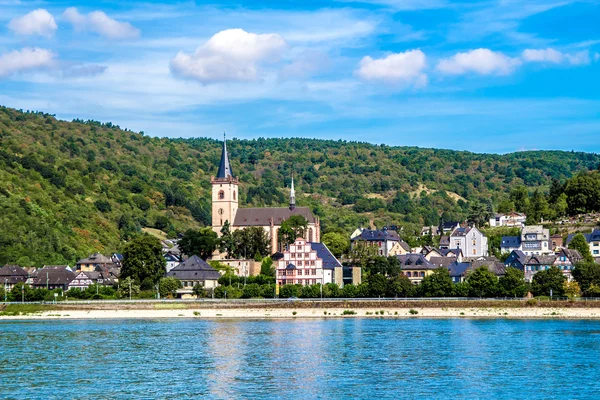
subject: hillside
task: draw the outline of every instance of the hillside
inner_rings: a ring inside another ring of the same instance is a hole
[[[156,138],[94,121],[61,121],[48,114],[24,112],[0,107],[0,264],[11,262],[23,265],[70,263],[93,251],[109,252],[118,250],[124,240],[144,227],[157,228],[173,235],[186,229],[210,223],[210,176],[215,173],[220,154],[221,142],[210,139],[178,139]],[[324,231],[335,230],[352,231],[357,225],[369,223],[405,225],[413,229],[422,224],[437,224],[442,212],[444,219],[465,218],[469,201],[479,201],[495,205],[507,198],[510,188],[522,185],[547,191],[552,178],[563,181],[580,170],[595,169],[600,163],[599,155],[577,152],[546,151],[524,152],[501,155],[406,147],[394,147],[353,142],[306,139],[269,139],[241,140],[231,139],[228,143],[233,169],[241,180],[240,205],[286,205],[291,172],[296,180],[299,205],[310,206],[321,218]]]

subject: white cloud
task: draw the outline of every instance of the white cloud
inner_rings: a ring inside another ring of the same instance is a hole
[[[584,65],[590,63],[590,58],[589,51],[586,50],[572,54],[568,54],[560,52],[551,48],[544,49],[527,49],[523,51],[522,56],[523,60],[527,62],[537,62],[561,64],[562,63],[567,63],[571,65]]]
[[[47,68],[51,68],[55,62],[55,57],[54,53],[48,50],[39,48],[24,48],[24,49],[14,51],[0,55],[0,78],[9,76],[21,72]]]
[[[446,74],[455,75],[465,74],[471,72],[483,75],[507,75],[513,72],[515,68],[521,64],[520,58],[512,58],[507,56],[502,53],[483,48],[479,48],[471,51],[456,54],[450,58],[442,59],[437,65],[436,69],[442,73]]]
[[[73,25],[76,30],[81,31],[89,30],[110,39],[129,39],[139,37],[140,31],[127,22],[121,22],[111,18],[101,11],[95,11],[91,12],[86,15],[82,14],[75,7],[71,7],[66,9],[62,16]]]
[[[401,53],[395,53],[380,59],[374,59],[369,56],[363,57],[356,72],[359,77],[365,80],[377,80],[398,83],[412,84],[418,87],[427,85],[427,75],[423,72],[426,67],[426,55],[420,50],[412,50]]]
[[[250,33],[240,29],[230,29],[219,32],[213,36],[203,45],[198,48],[194,54],[180,52],[171,60],[170,67],[172,73],[179,77],[195,79],[203,83],[233,81],[254,81],[258,79],[258,63],[278,60],[286,45],[285,41],[279,34],[260,34]]]
[[[52,37],[57,28],[57,25],[52,15],[47,10],[39,8],[21,17],[17,17],[11,20],[8,26],[11,30],[20,35],[35,35],[48,37]]]

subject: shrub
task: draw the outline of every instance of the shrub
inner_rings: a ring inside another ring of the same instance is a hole
[[[418,311],[413,309],[410,309],[409,312],[411,315],[417,315],[418,313]]]
[[[295,316],[297,314],[296,310],[295,312],[294,310],[292,314]]]
[[[352,310],[344,310],[342,314],[343,315],[356,315],[356,312]]]
[[[538,304],[538,300],[536,299],[528,299],[525,304],[529,307],[536,307]]]

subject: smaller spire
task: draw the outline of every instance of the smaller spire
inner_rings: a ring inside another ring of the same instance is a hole
[[[295,193],[294,184],[293,173],[292,176],[290,193],[290,204],[289,208],[290,210],[294,210],[295,208]]]
[[[221,159],[216,177],[221,179],[226,178],[234,178],[231,167],[228,155],[226,144],[226,135],[224,131],[224,136],[222,152]]]

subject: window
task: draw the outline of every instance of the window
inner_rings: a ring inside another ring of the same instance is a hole
[[[475,246],[476,244],[476,239],[473,239],[472,241],[472,245]]]
[[[303,275],[303,270],[299,269],[298,271],[298,275],[300,276]]]
[[[224,191],[222,190],[220,190],[218,194],[218,198],[219,200],[223,200],[225,197]]]
[[[233,200],[236,200],[236,193],[237,192],[233,191]]]
[[[473,255],[477,254],[476,253],[476,249],[473,249],[472,252]]]
[[[600,254],[600,251],[598,250],[593,250],[593,254],[596,255]]]

